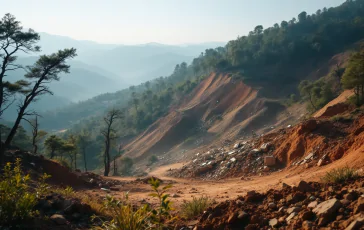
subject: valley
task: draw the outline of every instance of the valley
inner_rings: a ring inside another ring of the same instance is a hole
[[[50,11],[47,24],[44,16],[32,15],[13,7],[19,18],[6,12],[0,21],[0,229],[35,229],[178,230],[299,229],[356,230],[364,227],[364,0],[325,0],[293,4],[271,3],[260,0],[249,3],[228,0],[229,4],[192,2],[180,3],[163,1],[153,3],[117,2],[100,4],[95,2],[71,4],[66,17],[62,17],[46,3],[41,6]],[[28,28],[28,22],[38,29],[43,28],[66,36],[36,31]],[[230,30],[239,35],[231,38]],[[277,22],[277,16],[287,18]]]

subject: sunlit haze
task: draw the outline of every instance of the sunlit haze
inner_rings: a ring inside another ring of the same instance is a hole
[[[306,0],[302,1],[290,0],[206,0],[155,0],[151,1],[147,0],[128,1],[124,0],[50,0],[21,0],[7,1],[1,0],[0,14],[12,13],[22,22],[24,27],[30,27],[39,32],[46,32],[51,34],[67,36],[79,40],[90,40],[102,43],[127,44],[136,44],[154,42],[169,44],[177,44],[211,42],[224,42],[234,39],[239,35],[245,35],[257,25],[261,24],[265,27],[271,26],[275,23],[295,17],[303,10],[310,14],[324,7],[330,7],[340,5],[344,0]]]

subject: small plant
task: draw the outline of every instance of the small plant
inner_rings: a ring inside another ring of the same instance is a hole
[[[154,192],[150,194],[151,197],[155,197],[158,198],[159,202],[159,207],[153,210],[152,211],[152,215],[151,217],[154,224],[156,224],[157,229],[162,229],[163,227],[163,223],[167,221],[172,219],[171,213],[172,209],[170,200],[168,200],[169,194],[166,193],[168,189],[172,187],[172,185],[170,184],[160,189],[161,182],[159,180],[155,179],[153,177],[148,181],[151,186]]]
[[[169,195],[165,193],[172,185],[168,185],[160,189],[160,181],[152,178],[149,182],[154,192],[150,196],[158,198],[159,204],[154,210],[148,205],[144,205],[137,208],[132,205],[128,198],[128,193],[124,194],[124,200],[118,200],[111,196],[107,195],[104,202],[103,207],[100,211],[105,214],[111,215],[113,219],[110,221],[104,221],[99,218],[102,223],[102,229],[113,230],[143,230],[148,229],[159,230],[163,229],[165,223],[173,219],[170,212],[172,212],[171,203],[168,199]],[[93,217],[94,221],[97,217]]]
[[[46,180],[50,178],[51,176],[45,173],[40,177],[36,190],[37,196],[37,198],[39,198],[44,195],[48,193],[50,187],[46,182]]]
[[[145,205],[139,208],[135,209],[131,203],[130,203],[128,198],[128,194],[126,193],[123,201],[117,200],[111,196],[107,195],[104,202],[104,206],[102,211],[110,214],[114,218],[110,221],[107,221],[102,223],[102,229],[111,230],[137,230],[152,229],[151,225],[149,220],[151,215],[150,209],[148,205]]]
[[[350,180],[356,179],[358,176],[358,174],[355,169],[347,167],[346,165],[346,167],[335,169],[332,170],[326,173],[322,180],[327,183],[341,183]]]
[[[183,203],[181,207],[181,211],[183,216],[188,219],[192,219],[200,215],[201,214],[213,203],[211,199],[206,196],[203,196],[199,198],[193,197],[194,198],[190,201],[187,201]]]
[[[14,165],[7,163],[4,168],[1,176],[0,185],[0,225],[10,225],[15,222],[20,220],[24,220],[32,217],[36,213],[33,209],[37,201],[35,193],[29,193],[28,188],[30,177],[29,175],[24,175],[21,169],[21,161],[18,157]]]

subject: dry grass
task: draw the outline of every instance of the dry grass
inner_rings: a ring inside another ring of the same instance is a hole
[[[186,201],[186,202],[182,204],[181,209],[181,213],[184,217],[188,219],[192,219],[198,216],[204,212],[213,202],[210,198],[206,196],[203,196],[199,198],[193,197],[194,198],[190,201]]]
[[[358,174],[355,169],[347,167],[342,168],[334,169],[326,173],[322,180],[323,181],[327,183],[341,183],[350,180],[356,179],[358,176]]]

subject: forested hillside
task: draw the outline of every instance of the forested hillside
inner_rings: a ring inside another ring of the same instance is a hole
[[[172,74],[167,77],[163,77],[113,93],[104,94],[80,103],[74,104],[65,108],[44,114],[41,123],[43,127],[49,130],[68,129],[62,136],[68,141],[71,134],[76,135],[80,133],[92,142],[93,147],[88,149],[89,163],[94,167],[98,166],[101,161],[100,152],[105,156],[104,142],[105,138],[102,133],[106,124],[107,117],[106,112],[113,108],[117,110],[117,119],[112,125],[113,136],[108,142],[114,155],[121,154],[119,146],[141,133],[157,120],[176,108],[199,83],[205,77],[211,72],[227,72],[236,82],[241,80],[246,84],[260,88],[259,95],[276,99],[286,99],[292,93],[297,93],[299,83],[306,78],[308,73],[318,68],[335,54],[357,47],[356,43],[364,38],[364,0],[347,1],[340,6],[333,8],[318,10],[315,14],[309,15],[305,12],[301,12],[297,17],[286,21],[278,22],[271,27],[265,29],[260,25],[256,26],[248,35],[239,37],[235,40],[230,41],[225,47],[219,47],[215,49],[207,49],[192,61],[190,65],[184,62],[176,66]],[[301,87],[301,95],[305,97],[303,88],[312,89],[322,97],[326,95],[326,87],[325,82],[320,82],[312,87]]]
[[[120,108],[123,115],[115,125],[119,142],[137,135],[179,103],[206,75],[212,71],[231,72],[234,79],[242,80],[246,83],[265,88],[269,91],[277,85],[283,90],[268,93],[270,97],[285,98],[291,93],[297,93],[297,87],[301,80],[305,78],[308,72],[333,55],[349,48],[355,43],[364,38],[364,0],[348,1],[340,6],[333,8],[318,10],[315,14],[309,15],[305,12],[300,13],[297,17],[286,21],[278,22],[271,27],[265,29],[258,24],[248,35],[239,37],[235,40],[230,41],[225,47],[205,50],[199,57],[194,58],[191,64],[182,63],[176,66],[174,72],[168,77],[151,81],[114,93],[104,94],[86,101],[44,115],[42,121],[43,126],[49,129],[62,129],[72,126],[67,133],[87,132],[91,139],[99,140],[98,148],[93,148],[94,153],[90,153],[95,159],[102,150],[102,137],[99,131],[104,125],[102,117],[109,108]],[[116,153],[118,147],[114,147]]]

